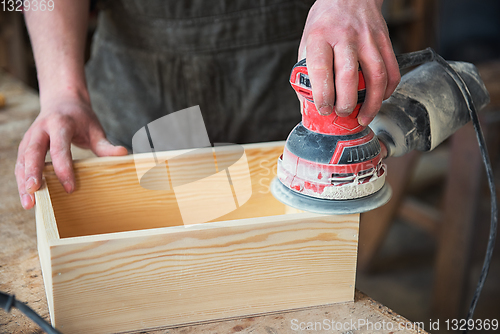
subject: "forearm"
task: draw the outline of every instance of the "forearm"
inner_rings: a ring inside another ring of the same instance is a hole
[[[83,101],[89,100],[84,71],[84,55],[88,18],[89,4],[88,0],[57,0],[53,11],[26,11],[25,17],[33,49],[37,70],[40,92],[40,97],[42,106],[55,97],[77,98]]]

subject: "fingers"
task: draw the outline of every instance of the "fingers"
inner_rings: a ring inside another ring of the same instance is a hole
[[[34,196],[31,194],[27,193],[25,183],[25,173],[24,154],[26,143],[29,139],[31,134],[27,133],[24,138],[21,142],[19,147],[17,159],[15,167],[15,174],[21,203],[24,209],[29,209],[33,207],[35,203]]]
[[[25,189],[27,193],[32,194],[40,188],[42,177],[42,173],[45,163],[45,157],[49,143],[49,136],[45,131],[37,129],[31,132],[29,143],[24,151],[24,171]]]
[[[125,147],[121,146],[115,146],[109,142],[106,138],[102,138],[102,139],[96,142],[92,149],[92,150],[96,155],[100,157],[105,156],[120,156],[127,155],[128,151]]]
[[[41,184],[42,171],[44,166],[46,152],[48,147],[49,137],[47,133],[40,129],[35,129],[25,135],[19,147],[17,160],[15,168],[15,172],[18,189],[22,206],[26,209],[29,209],[33,207],[35,203],[35,198],[33,193],[39,189]]]
[[[399,68],[388,37],[384,36],[377,42],[369,35],[369,40],[360,48],[353,44],[337,44],[333,46],[321,39],[309,38],[307,45],[307,64],[309,76],[313,90],[313,98],[319,113],[323,115],[328,115],[333,111],[334,103],[336,113],[340,116],[347,116],[351,114],[356,106],[358,86],[358,61],[361,66],[366,84],[366,97],[357,119],[361,125],[367,126],[379,111],[382,101],[390,96],[397,86],[400,80]]]
[[[386,24],[381,13],[382,1],[364,1],[360,2],[344,1],[317,0],[310,9],[299,48],[300,59],[307,51],[307,64],[313,91],[313,97],[320,114],[328,114],[334,108],[330,108],[335,102],[335,111],[340,116],[346,116],[352,113],[356,105],[358,84],[357,61],[361,66],[366,85],[366,98],[358,116],[358,122],[362,125],[367,126],[379,110],[383,99],[388,98],[395,89],[400,80],[399,69],[392,48]]]
[[[70,127],[63,127],[55,129],[50,134],[50,153],[54,170],[60,182],[67,193],[72,193],[75,187],[71,153],[70,147],[73,133]]]
[[[308,43],[306,47],[307,51],[307,69],[313,92],[313,98],[318,112],[322,115],[330,115],[333,111],[335,96],[335,87],[333,77],[333,51],[331,45],[319,38],[309,38]]]
[[[357,103],[358,79],[358,63],[356,49],[351,45],[336,45],[334,49],[334,62],[335,76],[336,98],[335,111],[340,117],[350,115],[353,111]]]
[[[20,198],[21,203],[23,207],[23,208],[27,210],[32,208],[33,207],[35,203],[35,199],[33,194],[28,193],[25,189],[24,172],[24,165],[21,164],[23,163],[16,163],[16,168],[15,166],[16,174],[16,178],[18,186],[18,190]]]
[[[71,153],[71,144],[73,140],[78,147],[91,148],[98,156],[111,155],[124,155],[128,153],[124,147],[111,145],[106,139],[104,132],[90,106],[79,101],[65,100],[44,112],[42,111],[25,135],[19,147],[15,171],[21,203],[25,209],[31,208],[35,203],[33,193],[40,188],[47,149],[49,148],[55,174],[67,193],[73,192],[75,188],[75,181]]]
[[[122,146],[115,146],[106,139],[105,134],[100,125],[94,125],[89,129],[90,143],[90,147],[93,152],[99,157],[106,156],[118,156],[127,155],[128,153],[127,149]]]
[[[388,36],[384,36],[379,42],[380,48],[380,52],[386,67],[387,75],[387,85],[386,90],[384,96],[384,100],[390,97],[394,91],[401,80],[401,76],[398,64],[391,44]]]
[[[380,108],[387,89],[387,76],[386,67],[383,59],[375,43],[366,43],[364,47],[359,52],[359,61],[366,84],[366,97],[358,116],[359,123],[363,126],[367,126],[376,115]]]

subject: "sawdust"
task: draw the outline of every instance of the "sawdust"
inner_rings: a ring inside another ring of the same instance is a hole
[[[373,175],[370,180],[370,181],[363,184],[359,184],[356,182],[340,186],[327,186],[321,194],[309,189],[305,189],[301,192],[305,195],[324,199],[339,200],[343,200],[359,198],[367,196],[372,194],[378,191],[383,187],[385,183],[386,173],[384,172],[381,176]]]

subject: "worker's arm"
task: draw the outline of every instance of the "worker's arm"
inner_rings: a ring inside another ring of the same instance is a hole
[[[32,44],[36,63],[40,93],[41,110],[38,116],[26,133],[20,144],[15,171],[21,203],[25,209],[32,208],[35,202],[33,193],[39,189],[47,150],[49,149],[55,172],[67,193],[71,193],[75,187],[70,147],[72,142],[80,147],[89,148],[98,156],[109,155],[122,155],[127,153],[126,148],[113,146],[107,141],[103,130],[91,108],[84,72],[84,53],[89,7],[88,1],[60,0],[55,2],[54,11],[26,11],[26,21]]]
[[[356,105],[358,81],[358,62],[361,66],[365,79],[367,96],[358,116],[360,125],[368,125],[375,116],[379,109],[383,100],[390,96],[400,81],[400,75],[398,65],[390,41],[386,24],[381,12],[382,0],[364,0],[360,1],[344,0],[317,0],[309,12],[299,49],[299,59],[305,58],[307,52],[307,67],[313,91],[313,97],[319,112],[326,115],[332,113],[335,102],[335,111],[340,116],[346,116],[351,114]]]

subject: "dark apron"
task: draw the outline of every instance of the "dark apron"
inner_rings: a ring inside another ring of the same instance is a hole
[[[129,0],[113,1],[102,2],[92,49],[91,59],[87,65],[87,79],[93,107],[111,141],[131,148],[131,137],[142,127],[152,121],[173,112],[196,105],[200,106],[211,142],[241,143],[283,140],[300,119],[300,108],[295,94],[288,82],[290,70],[297,60],[297,49],[311,1],[249,0]]]

